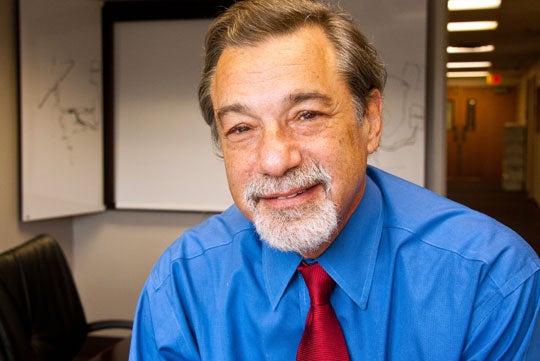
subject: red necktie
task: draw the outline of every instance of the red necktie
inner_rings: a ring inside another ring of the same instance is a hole
[[[305,328],[297,353],[296,361],[346,361],[350,359],[344,337],[338,320],[330,302],[330,295],[335,286],[335,282],[317,262],[309,266],[303,261],[298,268],[302,275],[308,288],[311,304],[306,321]]]

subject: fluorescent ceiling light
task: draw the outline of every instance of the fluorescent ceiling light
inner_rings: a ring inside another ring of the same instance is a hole
[[[467,47],[458,47],[448,46],[447,49],[447,53],[479,53],[490,52],[494,51],[495,47],[492,45],[483,45],[485,46]]]
[[[447,26],[447,30],[451,32],[464,31],[470,31],[491,30],[496,29],[498,25],[497,21],[473,21],[471,22],[450,22]]]
[[[489,73],[488,71],[465,71],[461,72],[447,72],[446,74],[447,78],[465,78],[478,77],[476,78],[482,77],[486,77],[490,74]]]
[[[474,68],[486,68],[491,66],[493,64],[489,61],[475,61],[471,62],[448,62],[447,64],[447,68],[452,69]]]
[[[488,9],[492,9],[499,8],[501,4],[501,0],[448,0],[448,10],[452,11],[467,10]]]

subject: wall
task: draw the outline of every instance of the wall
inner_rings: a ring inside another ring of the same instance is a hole
[[[526,189],[528,196],[535,200],[535,202],[540,206],[540,132],[536,131],[536,125],[528,122],[528,118],[532,116],[531,112],[528,108],[530,103],[535,100],[529,98],[528,89],[530,80],[534,78],[536,79],[535,89],[536,105],[540,100],[537,93],[540,88],[540,58],[528,71],[525,75],[521,75],[513,73],[504,76],[500,87],[516,87],[518,92],[515,114],[515,123],[528,126],[527,144]],[[486,87],[484,79],[448,79],[447,86],[452,87],[465,87],[469,88],[480,87]]]
[[[534,116],[532,120],[528,125],[527,164],[527,190],[532,198],[540,205],[540,131],[537,124],[540,124],[540,119],[534,119]],[[527,95],[523,95],[524,100],[520,103],[524,108],[519,113],[525,118],[532,115],[531,113],[536,112],[536,117],[540,117],[540,59],[531,69],[528,74],[524,77],[521,87],[522,93],[527,94],[527,84],[529,80],[535,78],[536,80],[534,94],[531,96],[537,100],[527,99]],[[534,102],[537,108],[527,111],[528,107],[527,103],[531,103]],[[533,124],[534,120],[538,123]]]
[[[425,170],[426,188],[444,196],[446,192],[446,126],[445,122],[446,110],[446,35],[447,11],[445,2],[427,1],[428,13],[426,65],[428,77],[426,84],[426,151]]]
[[[123,211],[109,211],[105,213],[80,217],[75,220],[74,233],[75,275],[89,320],[109,317],[132,318],[142,286],[147,277],[151,267],[169,244],[186,230],[200,223],[210,215],[202,213]]]
[[[0,115],[0,250],[8,249],[40,233],[49,233],[58,239],[70,262],[72,262],[72,220],[68,218],[49,221],[23,223],[19,222],[18,187],[18,111],[16,25],[16,0],[1,0],[0,5],[0,73]]]
[[[498,87],[484,85],[477,87],[471,87],[449,86],[447,92],[447,98],[454,103],[454,128],[447,132],[447,178],[456,178],[475,179],[493,182],[500,182],[502,175],[502,167],[504,148],[504,138],[505,124],[516,122],[517,87],[510,86]],[[467,103],[468,99],[474,99],[476,103],[474,113],[474,125],[467,126]]]

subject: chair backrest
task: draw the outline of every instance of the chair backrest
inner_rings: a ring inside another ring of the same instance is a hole
[[[21,245],[0,254],[0,360],[15,361],[52,360],[59,361],[72,359],[80,349],[87,335],[87,323],[74,280],[62,250],[54,238],[47,235],[40,235]]]

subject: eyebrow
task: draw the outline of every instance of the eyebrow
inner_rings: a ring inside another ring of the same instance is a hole
[[[297,93],[293,93],[286,97],[285,103],[289,106],[296,105],[306,101],[313,100],[320,100],[326,105],[333,103],[330,97],[321,93],[317,92],[299,92]],[[218,109],[216,112],[217,119],[220,120],[229,113],[247,114],[251,113],[248,107],[239,103],[233,103],[235,104],[226,105]]]
[[[247,114],[248,112],[248,108],[238,103],[234,103],[236,104],[227,105],[220,108],[216,111],[216,115],[218,120],[221,120],[226,114],[231,113]]]
[[[290,105],[294,105],[299,104],[305,101],[314,100],[321,100],[326,104],[331,104],[331,101],[332,102],[330,97],[324,94],[317,92],[302,92],[298,93],[294,93],[289,95],[289,97],[288,101]]]

